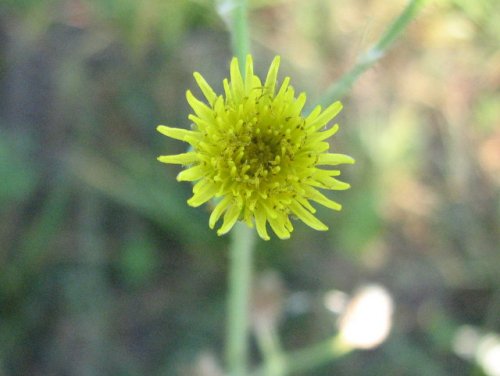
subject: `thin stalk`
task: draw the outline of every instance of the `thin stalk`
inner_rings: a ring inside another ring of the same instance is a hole
[[[284,376],[286,367],[283,363],[283,353],[279,339],[279,337],[274,326],[270,327],[257,327],[255,331],[257,342],[263,356],[266,375],[271,376]]]
[[[233,53],[238,58],[242,70],[244,70],[246,55],[250,52],[250,47],[248,27],[248,9],[247,0],[235,0],[231,2],[234,4],[233,15],[231,22],[231,40]]]
[[[415,16],[425,0],[412,0],[388,28],[377,43],[364,54],[358,60],[354,67],[328,88],[325,93],[317,103],[325,107],[336,100],[341,99],[352,86],[354,82],[358,79],[360,75],[372,66],[383,57],[394,42]]]
[[[250,289],[253,262],[252,258],[255,239],[253,230],[242,223],[237,223],[232,231],[232,238],[230,249],[229,286],[226,352],[226,362],[230,376],[242,376],[246,374],[248,365],[248,338],[249,326],[248,322]],[[248,9],[247,0],[221,0],[219,10],[222,17],[228,22],[231,36],[231,43],[233,54],[238,58],[241,70],[244,75],[246,57],[250,49],[248,26]]]
[[[247,0],[218,0],[218,10],[221,17],[227,24],[229,28],[231,39],[231,44],[233,55],[237,57],[239,61],[241,70],[244,71],[246,55],[250,52],[250,46],[248,26],[248,7]]]
[[[228,313],[226,351],[226,358],[229,374],[232,376],[242,376],[246,374],[248,365],[248,337],[249,327],[248,322],[249,308],[250,288],[253,262],[252,261],[253,250],[255,241],[254,230],[248,227],[245,223],[238,222],[232,231],[232,240],[230,246],[229,292],[228,303]]]
[[[286,354],[281,354],[280,364],[281,366],[280,375],[289,375],[307,371],[326,363],[330,362],[343,356],[350,352],[353,349],[341,341],[339,337],[334,337],[305,349],[300,350]],[[269,376],[269,365],[264,364],[261,368],[257,369],[251,376]]]

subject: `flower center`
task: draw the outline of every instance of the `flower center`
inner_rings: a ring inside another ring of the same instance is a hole
[[[253,136],[249,144],[244,148],[246,149],[245,158],[242,160],[243,164],[242,169],[248,169],[247,174],[252,177],[257,178],[265,177],[270,173],[275,173],[279,172],[279,167],[280,157],[278,151],[278,146],[275,140],[260,136]]]
[[[309,167],[300,161],[303,147],[306,143],[307,133],[304,129],[304,119],[296,112],[289,110],[293,104],[292,97],[286,100],[278,100],[274,97],[261,95],[257,92],[243,100],[242,104],[236,106],[232,103],[228,103],[218,112],[216,132],[206,133],[207,141],[202,148],[210,144],[211,152],[212,180],[220,186],[218,196],[231,192],[234,196],[243,199],[242,203],[253,209],[257,201],[272,199],[274,206],[295,196],[299,175],[304,173],[303,168]],[[301,171],[296,170],[300,167]]]

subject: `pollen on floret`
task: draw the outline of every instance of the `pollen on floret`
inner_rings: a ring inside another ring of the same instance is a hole
[[[320,190],[341,190],[349,188],[349,184],[336,180],[341,171],[335,169],[338,164],[355,163],[348,155],[329,152],[330,146],[326,140],[337,132],[338,124],[328,127],[328,123],[342,110],[341,102],[335,102],[323,111],[318,105],[308,116],[301,115],[307,96],[303,93],[296,96],[287,76],[279,86],[277,79],[280,58],[276,57],[271,64],[264,82],[254,74],[252,57],[247,55],[244,78],[241,73],[237,59],[233,58],[230,65],[230,79],[223,80],[223,94],[217,94],[198,71],[194,73],[194,77],[204,97],[204,101],[197,99],[191,91],[187,91],[186,98],[193,111],[188,117],[192,124],[191,130],[162,126],[157,127],[159,132],[171,138],[186,142],[190,145],[190,150],[185,153],[158,157],[159,162],[185,165],[177,177],[178,181],[193,181],[193,196],[188,200],[188,204],[195,207],[210,202],[212,207],[209,223],[210,228],[214,228],[218,222],[222,222],[217,232],[220,236],[230,231],[237,221],[243,221],[255,229],[262,239],[269,240],[268,225],[279,238],[288,239],[294,228],[290,218],[297,218],[314,229],[324,231],[329,228],[316,217],[313,202],[334,210],[341,210],[341,205],[325,196]]]

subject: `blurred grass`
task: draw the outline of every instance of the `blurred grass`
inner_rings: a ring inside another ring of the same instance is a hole
[[[226,239],[215,236],[207,227],[207,211],[186,206],[190,186],[175,182],[176,169],[159,165],[154,158],[167,151],[180,152],[178,144],[156,134],[155,125],[163,123],[188,127],[185,89],[194,87],[191,71],[201,70],[216,88],[226,74],[229,51],[225,27],[211,1],[159,1],[91,0],[5,1],[0,2],[0,351],[0,374],[56,375],[178,374],[206,348],[221,356],[226,263]],[[355,156],[358,164],[344,172],[353,189],[336,197],[344,206],[342,213],[322,213],[332,231],[318,234],[299,225],[291,242],[272,241],[258,246],[258,269],[278,269],[291,296],[300,291],[310,300],[298,312],[286,311],[281,330],[284,347],[293,349],[324,339],[325,333],[333,333],[333,316],[321,305],[322,293],[333,288],[350,291],[366,280],[386,284],[397,302],[393,336],[377,351],[354,354],[313,374],[388,375],[411,369],[427,375],[467,375],[475,364],[453,353],[452,338],[462,324],[474,325],[498,333],[500,200],[499,17],[495,0],[432,0],[383,59],[361,77],[344,99],[345,108],[339,119],[341,128],[332,148]],[[256,62],[265,67],[276,53],[283,57],[282,77],[290,74],[297,90],[307,90],[309,98],[320,98],[326,88],[351,68],[359,55],[375,42],[388,23],[406,4],[402,1],[388,3],[380,0],[341,2],[253,1],[250,21]]]

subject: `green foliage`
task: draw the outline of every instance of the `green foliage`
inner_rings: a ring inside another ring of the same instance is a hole
[[[0,374],[170,375],[198,365],[195,360],[205,349],[221,358],[228,241],[208,229],[208,212],[187,206],[190,188],[175,182],[176,167],[168,168],[155,161],[158,155],[179,153],[179,145],[155,134],[158,123],[189,128],[184,90],[194,87],[192,70],[199,70],[215,85],[225,74],[230,56],[227,37],[212,1],[157,0],[147,1],[119,0],[19,1],[5,0],[0,3],[0,121]],[[258,269],[278,268],[285,287],[274,301],[281,302],[277,327],[285,351],[301,349],[335,334],[336,317],[324,307],[325,292],[334,289],[350,292],[363,282],[375,280],[387,286],[396,302],[392,334],[381,348],[370,353],[358,352],[306,375],[389,375],[393,374],[466,375],[476,364],[474,358],[459,358],[452,344],[462,325],[481,327],[484,333],[500,332],[498,316],[500,220],[499,177],[498,40],[499,17],[495,0],[433,2],[375,66],[361,64],[355,80],[334,80],[351,71],[367,40],[375,41],[385,34],[377,32],[405,8],[403,2],[365,1],[300,3],[296,1],[260,0],[251,3],[251,26],[256,66],[267,66],[274,54],[282,55],[284,75],[292,75],[313,98],[319,98],[332,81],[344,83],[334,92],[344,94],[339,133],[334,149],[354,156],[358,162],[342,177],[353,186],[339,197],[344,209],[330,216],[330,233],[314,235],[297,223],[294,241],[257,244]]]
[[[155,245],[151,244],[151,239],[145,235],[138,233],[125,243],[119,257],[118,266],[123,278],[125,282],[133,287],[139,287],[150,281],[158,271],[158,264],[160,259]]]
[[[37,184],[39,177],[36,171],[30,162],[30,140],[25,138],[16,139],[15,135],[10,132],[2,131],[0,134],[0,175],[2,182],[0,185],[0,206],[8,205],[7,203],[17,204],[21,203],[29,197],[33,192]]]

